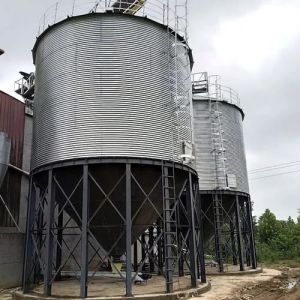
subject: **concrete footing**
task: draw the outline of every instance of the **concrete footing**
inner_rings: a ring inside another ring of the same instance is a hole
[[[263,271],[263,269],[261,268],[252,269],[248,268],[250,269],[245,269],[245,271],[234,270],[230,270],[220,273],[221,272],[212,271],[208,271],[207,274],[209,276],[239,276],[255,274],[262,273]]]
[[[118,285],[124,286],[123,282],[115,282],[107,283],[103,289],[99,289],[100,283],[97,286],[97,280],[91,283],[89,289],[89,296],[85,299],[102,300],[122,300],[126,299],[131,300],[173,300],[182,299],[182,300],[197,296],[210,290],[210,283],[200,284],[198,288],[190,289],[184,289],[184,282],[182,282],[182,288],[180,287],[173,293],[156,292],[159,290],[163,290],[164,286],[164,281],[156,275],[156,278],[149,280],[147,284],[143,285],[135,285],[133,291],[135,297],[126,297],[121,294],[119,295],[115,295],[118,291]],[[64,280],[57,283],[61,283],[61,287],[55,286],[56,282],[54,285],[53,297],[44,297],[42,293],[42,285],[29,294],[24,294],[21,290],[13,292],[13,299],[16,300],[62,299],[70,298],[75,300],[79,299],[77,288],[74,281],[64,281]]]

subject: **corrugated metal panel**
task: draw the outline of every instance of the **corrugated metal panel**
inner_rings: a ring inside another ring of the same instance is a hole
[[[169,76],[175,72],[173,63],[169,69],[169,46],[174,53],[174,35],[168,35],[166,28],[147,19],[123,15],[103,14],[96,14],[73,18],[56,25],[43,35],[35,47],[36,83],[32,167],[35,168],[44,164],[69,159],[104,156],[141,157],[170,160],[182,153],[182,143],[177,142],[172,152],[173,136],[176,132],[175,127],[180,125],[179,134],[184,140],[191,140],[190,121],[189,107],[186,99],[179,97],[179,107],[187,106],[186,112],[178,116],[179,124],[174,123],[174,105],[171,98],[171,93],[175,94],[175,81]],[[187,48],[182,45],[178,48],[178,92],[183,93],[190,84],[190,63]]]
[[[24,134],[25,109],[25,105],[21,102],[9,95],[1,91],[0,92],[0,132],[6,133],[11,142],[11,147],[9,163],[22,169],[23,146]],[[21,180],[21,173],[11,169],[8,169],[1,187],[0,193],[7,205],[15,220],[18,221],[19,215],[20,200]],[[0,208],[0,226],[14,226],[14,224],[6,210],[1,203]]]
[[[216,170],[215,161],[212,153],[211,134],[211,123],[209,110],[208,101],[204,101],[193,101],[193,121],[195,153],[196,161],[196,171],[198,172],[199,180],[199,185],[201,190],[208,190],[216,188]]]
[[[22,169],[23,144],[24,134],[25,108],[25,104],[0,90],[0,132],[5,132],[11,140],[11,148],[10,163]]]
[[[233,105],[224,102],[220,102],[219,109],[222,114],[222,130],[224,131],[223,135],[225,142],[226,172],[228,174],[233,174],[236,176],[237,186],[234,190],[236,190],[248,193],[249,192],[247,171],[244,144],[242,124],[242,115],[240,110]],[[206,100],[193,100],[194,128],[194,135],[196,159],[196,167],[199,177],[200,190],[212,190],[216,188],[216,173],[215,160],[212,152],[211,135],[211,120],[209,110],[209,102]]]
[[[1,186],[7,170],[9,162],[10,154],[11,143],[9,138],[8,137],[6,133],[0,132],[0,188]]]
[[[3,183],[0,190],[0,194],[3,198],[7,205],[16,222],[18,222],[19,218],[20,196],[21,184],[21,180],[22,176],[21,173],[9,168],[6,173]],[[14,223],[4,207],[3,206],[2,202],[0,202],[0,227],[15,227]]]

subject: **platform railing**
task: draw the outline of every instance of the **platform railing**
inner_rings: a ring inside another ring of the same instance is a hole
[[[207,72],[198,73],[192,74],[193,96],[194,99],[202,99],[206,100],[208,99],[217,101],[221,101],[225,102],[241,107],[240,98],[238,93],[233,89],[220,83],[221,79],[219,75],[212,75],[208,76]]]
[[[77,16],[92,13],[103,13],[107,12],[129,14],[148,18],[161,24],[169,26],[171,29],[179,31],[178,34],[187,39],[187,16],[186,12],[187,0],[154,0],[140,1],[141,4],[138,10],[136,5],[132,5],[132,1],[128,0],[118,0],[118,6],[114,7],[112,5],[117,1],[113,0],[101,0],[97,1],[81,0],[59,0],[48,8],[40,19],[39,22],[38,36],[44,32],[49,27],[69,17]],[[125,5],[129,8],[124,9],[120,8]]]

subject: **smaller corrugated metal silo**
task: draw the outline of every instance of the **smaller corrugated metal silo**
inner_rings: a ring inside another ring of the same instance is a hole
[[[238,94],[230,88],[219,84],[219,76],[209,76],[205,73],[193,74],[193,128],[195,148],[196,168],[199,178],[202,219],[204,231],[204,241],[206,254],[214,255],[218,263],[220,272],[224,271],[223,262],[236,264],[239,258],[241,272],[244,268],[244,256],[248,265],[252,264],[252,268],[256,268],[255,248],[254,243],[251,204],[249,192],[244,143],[242,123],[245,114],[241,108]]]
[[[200,190],[209,190],[228,189],[249,193],[247,172],[242,124],[244,114],[240,106],[238,95],[231,89],[214,82],[211,77],[207,92],[198,92],[194,88],[193,103],[193,115],[194,137],[196,157],[196,169],[199,176],[200,186]]]

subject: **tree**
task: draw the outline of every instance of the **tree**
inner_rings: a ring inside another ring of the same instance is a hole
[[[296,223],[290,216],[287,220],[277,220],[275,216],[268,208],[264,213],[259,219],[257,226],[257,248],[258,258],[262,261],[270,261],[275,262],[281,259],[294,259],[299,260],[300,256],[300,220],[299,216]]]
[[[268,244],[266,245],[271,245],[272,241],[278,236],[279,230],[279,225],[276,219],[276,216],[268,209],[266,209],[263,215],[259,218],[257,231],[258,235],[259,242],[264,243]]]

